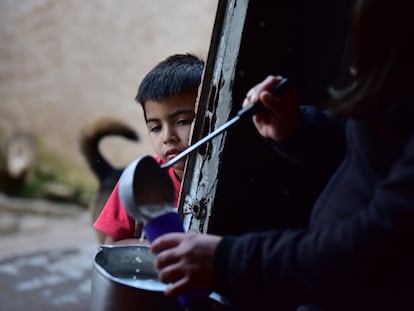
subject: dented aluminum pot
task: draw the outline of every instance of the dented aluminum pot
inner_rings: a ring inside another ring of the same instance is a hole
[[[116,311],[120,310],[125,311],[150,311],[157,310],[180,311],[184,310],[175,299],[165,297],[163,293],[166,285],[158,281],[156,272],[153,266],[153,256],[149,251],[149,247],[145,245],[118,245],[114,246],[102,246],[100,250],[94,255],[92,282],[91,311]]]

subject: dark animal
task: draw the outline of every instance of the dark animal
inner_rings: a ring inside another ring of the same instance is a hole
[[[124,168],[116,168],[108,162],[106,158],[100,153],[99,144],[102,139],[109,136],[120,136],[132,141],[139,141],[139,136],[135,131],[123,121],[112,117],[99,117],[90,121],[81,129],[80,142],[81,152],[90,168],[98,180],[99,185],[96,197],[90,206],[90,210],[92,223],[95,222],[118,180]],[[97,238],[99,243],[104,243],[105,235],[96,230]]]

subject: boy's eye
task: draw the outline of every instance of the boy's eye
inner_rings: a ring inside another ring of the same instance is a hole
[[[159,125],[151,125],[153,126],[148,126],[148,130],[151,132],[155,132],[154,133],[161,131],[161,126]]]
[[[184,126],[188,125],[192,125],[191,124],[193,120],[194,119],[181,119],[177,121],[177,124],[180,125]]]

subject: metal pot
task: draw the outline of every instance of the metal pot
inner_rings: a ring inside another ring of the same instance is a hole
[[[120,310],[125,311],[150,311],[157,310],[180,311],[184,310],[176,300],[164,296],[164,290],[166,285],[158,281],[156,272],[153,266],[153,256],[149,251],[149,247],[145,245],[118,245],[114,246],[102,246],[100,250],[94,256],[92,283],[91,311],[116,311]]]

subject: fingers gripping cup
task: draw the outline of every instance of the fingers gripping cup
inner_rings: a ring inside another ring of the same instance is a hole
[[[183,225],[174,207],[175,197],[174,186],[167,172],[160,167],[153,157],[149,156],[145,156],[137,159],[129,164],[125,169],[121,176],[119,183],[119,196],[126,211],[132,218],[144,224],[144,230],[146,238],[151,242],[161,235],[172,232],[185,232]],[[207,298],[210,292],[203,290],[194,290],[186,294],[178,297],[179,302],[185,306],[192,307],[198,305]]]

